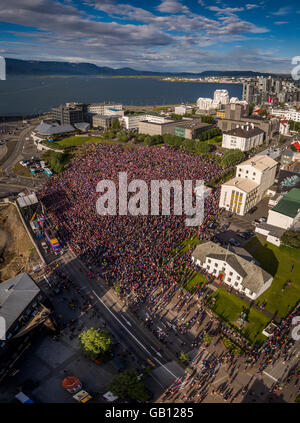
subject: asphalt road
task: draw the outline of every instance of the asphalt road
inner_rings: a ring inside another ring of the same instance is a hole
[[[108,292],[102,281],[91,279],[83,272],[84,265],[69,251],[61,258],[62,264],[60,268],[74,281],[84,289],[88,289],[93,297],[97,299],[96,306],[99,312],[108,323],[107,328],[112,334],[116,340],[135,355],[139,360],[144,362],[150,359],[156,366],[160,366],[175,380],[181,376],[174,373],[165,366],[166,364],[174,359],[173,355],[168,350],[161,348],[162,346],[150,333],[147,329],[140,326],[140,322],[137,321],[126,312],[126,305],[121,307],[115,294]]]

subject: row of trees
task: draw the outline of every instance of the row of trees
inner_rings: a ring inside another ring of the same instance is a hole
[[[245,159],[245,155],[243,151],[236,149],[232,149],[234,150],[229,150],[225,151],[223,157],[221,161],[221,165],[225,168],[233,166],[238,164],[244,160]]]
[[[208,130],[201,133],[198,138],[200,142],[201,141],[205,141],[220,135],[222,134],[222,132],[220,128],[214,128],[209,130]]]

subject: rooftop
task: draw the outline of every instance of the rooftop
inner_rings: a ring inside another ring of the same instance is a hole
[[[253,167],[261,171],[263,171],[273,167],[277,165],[277,162],[268,156],[266,155],[257,155],[239,164],[239,166],[251,165]]]
[[[32,279],[27,273],[23,273],[0,284],[0,316],[5,318],[6,326],[6,331],[15,322],[40,291],[38,287]]]
[[[178,127],[185,128],[195,129],[198,128],[211,127],[211,124],[205,123],[201,121],[201,117],[200,119],[188,120],[183,120],[178,122]]]
[[[243,278],[242,285],[244,287],[255,293],[257,293],[272,276],[255,264],[250,262],[249,261],[234,253],[229,249],[228,250],[210,241],[203,243],[198,245],[192,254],[195,259],[199,259],[202,263],[205,262],[206,258],[214,258],[225,262],[229,265]]]
[[[300,189],[296,188],[293,188],[286,194],[272,210],[276,212],[293,218],[296,217],[300,210]]]
[[[33,130],[37,133],[41,135],[47,136],[51,136],[51,135],[63,133],[71,132],[75,131],[73,126],[68,124],[64,125],[61,125],[57,123],[50,123],[42,122]]]
[[[225,186],[231,186],[239,189],[245,192],[250,192],[252,191],[260,185],[249,179],[236,177],[232,179],[231,179],[223,184]]]
[[[250,138],[257,135],[264,134],[264,131],[256,127],[253,128],[248,126],[244,126],[244,130],[242,127],[235,128],[224,133],[228,135],[231,135],[243,138]]]

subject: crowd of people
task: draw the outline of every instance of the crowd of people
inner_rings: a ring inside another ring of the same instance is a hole
[[[184,180],[203,180],[206,184],[213,178],[221,175],[225,171],[210,160],[197,155],[193,156],[169,147],[142,147],[134,149],[108,145],[93,145],[87,150],[78,155],[62,175],[51,178],[41,197],[51,217],[58,227],[60,233],[74,252],[80,256],[90,268],[97,266],[103,278],[111,284],[117,283],[123,292],[135,291],[141,300],[149,295],[156,286],[161,285],[168,286],[177,283],[161,269],[162,260],[169,258],[172,249],[184,240],[196,234],[200,235],[204,233],[209,217],[218,213],[218,190],[205,199],[204,209],[205,213],[203,224],[199,227],[186,227],[184,215],[156,216],[134,216],[130,215],[102,216],[97,215],[96,204],[99,195],[96,191],[97,182],[108,179],[114,181],[118,191],[118,182],[119,172],[128,172],[128,184],[132,179],[144,180],[149,188],[152,180],[180,180],[183,184]]]

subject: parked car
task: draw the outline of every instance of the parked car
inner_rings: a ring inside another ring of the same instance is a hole
[[[260,221],[257,219],[256,218],[253,222],[253,223],[255,226],[259,225]]]
[[[260,223],[265,223],[267,220],[267,218],[265,217],[261,217],[259,220]]]
[[[232,237],[229,241],[230,244],[237,247],[241,245],[238,241],[233,238]]]
[[[247,239],[247,235],[244,234],[246,233],[239,233],[236,235],[243,239]]]
[[[257,209],[256,205],[255,208],[254,206],[251,210],[250,209],[248,213],[251,214],[253,214]]]

